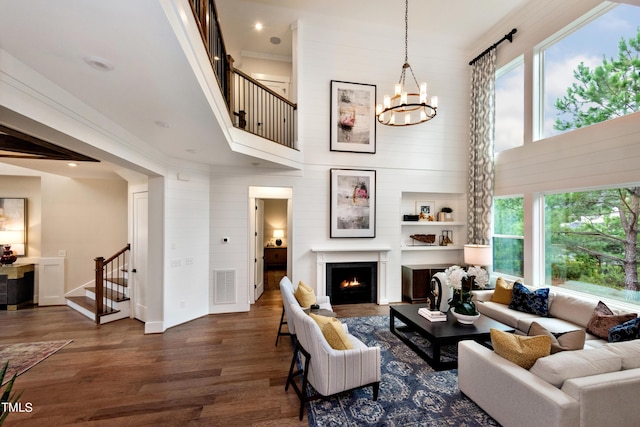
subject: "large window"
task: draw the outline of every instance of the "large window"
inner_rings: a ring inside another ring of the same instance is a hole
[[[493,248],[493,271],[516,277],[523,277],[524,273],[523,269],[524,249],[524,220],[523,197],[494,198],[494,225]]]
[[[494,152],[498,153],[505,150],[523,145],[524,135],[524,65],[523,58],[519,57],[496,72],[495,115],[495,135]]]
[[[567,34],[567,32],[542,46],[540,53],[542,57],[543,70],[541,70],[543,82],[542,104],[540,138],[546,138],[557,134],[631,113],[640,110],[637,95],[640,90],[640,76],[637,63],[640,52],[637,41],[640,36],[640,7],[622,4],[613,8],[603,6],[605,11],[584,25]]]
[[[640,305],[640,291],[638,284],[638,217],[640,213],[640,186],[634,187],[545,195],[545,275],[547,284],[627,302],[632,302]]]

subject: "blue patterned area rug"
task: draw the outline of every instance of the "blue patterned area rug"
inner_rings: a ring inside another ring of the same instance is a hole
[[[436,372],[422,359],[389,331],[389,316],[365,317],[340,319],[349,326],[349,332],[370,346],[379,346],[381,350],[381,383],[377,402],[373,401],[371,387],[364,388],[338,394],[327,399],[312,401],[306,405],[309,425],[313,427],[376,426],[430,426],[500,426],[472,401],[462,394],[458,388],[456,370]],[[429,343],[417,335],[410,338],[428,351]],[[443,350],[444,360],[455,357],[455,348]]]

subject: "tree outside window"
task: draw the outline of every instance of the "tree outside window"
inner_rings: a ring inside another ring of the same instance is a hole
[[[494,225],[493,248],[493,271],[516,277],[523,277],[524,273],[524,206],[522,197],[504,197],[494,199]]]

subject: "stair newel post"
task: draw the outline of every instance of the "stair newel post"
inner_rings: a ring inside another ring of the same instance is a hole
[[[100,316],[104,309],[103,305],[104,287],[103,279],[104,275],[104,257],[96,257],[95,260],[95,269],[96,307],[96,311],[95,320],[98,325],[100,324]]]

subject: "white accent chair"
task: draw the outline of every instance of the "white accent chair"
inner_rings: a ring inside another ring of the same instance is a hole
[[[294,295],[295,290],[297,286],[295,288],[289,278],[286,276],[280,280],[280,287],[283,303],[283,308],[281,316],[280,323],[276,340],[276,347],[280,336],[285,336],[290,335],[295,343],[295,326],[291,316],[290,309],[291,303],[300,306]],[[321,309],[332,311],[332,307],[330,303],[330,298],[327,296],[316,296],[317,303]],[[287,325],[288,332],[282,332],[282,326]]]
[[[373,400],[377,400],[381,375],[380,363],[380,347],[369,347],[352,335],[348,335],[354,348],[347,350],[335,350],[327,342],[318,324],[296,303],[289,306],[289,325],[294,322],[297,339],[293,357],[285,389],[291,384],[301,401],[299,420],[303,419],[305,403],[312,400],[319,399],[341,392],[363,387],[373,386]],[[307,384],[311,385],[319,395],[309,395]],[[296,377],[301,377],[300,384],[295,381]],[[298,368],[298,354],[300,364],[303,368]]]

